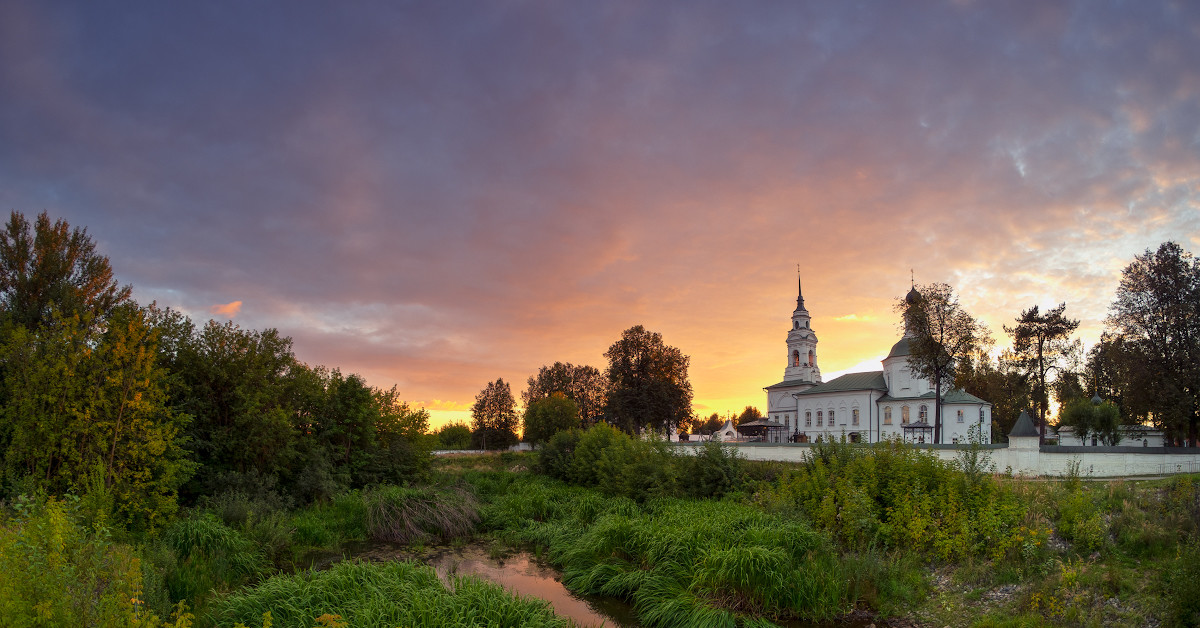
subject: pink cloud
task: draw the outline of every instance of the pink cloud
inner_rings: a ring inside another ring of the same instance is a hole
[[[238,300],[225,304],[219,304],[211,306],[209,309],[210,314],[217,316],[222,316],[230,318],[234,317],[240,312],[243,302]]]

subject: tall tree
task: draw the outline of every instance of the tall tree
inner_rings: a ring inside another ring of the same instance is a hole
[[[737,417],[734,421],[734,425],[740,425],[763,418],[762,413],[756,407],[748,405],[744,409]]]
[[[1079,327],[1079,320],[1064,316],[1065,302],[1044,313],[1040,312],[1037,304],[1023,311],[1017,319],[1014,327],[1005,326],[1004,331],[1013,337],[1013,359],[1018,367],[1031,383],[1032,399],[1041,439],[1045,438],[1046,421],[1050,399],[1049,392],[1052,374],[1060,370],[1074,348],[1077,351],[1078,343],[1071,340],[1070,336]]]
[[[1006,356],[994,361],[985,349],[980,348],[959,362],[954,381],[955,387],[992,403],[992,426],[991,443],[1005,442],[1020,413],[1029,406],[1030,389],[1027,381]]]
[[[64,317],[87,314],[93,322],[102,322],[115,307],[129,301],[131,288],[118,286],[107,257],[97,253],[93,242],[84,228],[72,228],[63,220],[51,221],[46,211],[40,214],[33,225],[20,213],[13,211],[0,236],[0,307],[13,323],[33,330],[45,319],[53,306]]]
[[[957,365],[980,345],[991,340],[986,327],[962,308],[949,285],[941,282],[913,288],[904,299],[899,299],[895,308],[902,316],[907,335],[911,338],[909,364],[915,374],[933,380],[935,396],[934,443],[941,443],[941,401],[944,390],[953,383]]]
[[[472,408],[472,437],[476,445],[484,449],[503,449],[517,443],[518,416],[515,409],[515,402],[509,384],[500,378],[493,382],[489,382],[477,396]]]
[[[596,367],[559,362],[555,362],[552,366],[542,366],[536,374],[528,379],[526,390],[521,393],[523,403],[527,408],[536,400],[550,397],[555,393],[561,393],[576,404],[581,418],[585,425],[594,424],[602,414],[606,399],[606,381],[604,376]]]
[[[689,358],[678,349],[664,343],[661,334],[648,331],[640,324],[624,331],[620,339],[610,346],[605,356],[609,361],[607,376],[609,387],[606,414],[610,422],[633,435],[643,429],[664,430],[686,423],[691,415],[692,388],[688,378]]]
[[[1107,324],[1153,376],[1142,379],[1147,395],[1146,406],[1156,425],[1167,432],[1168,437],[1178,441],[1185,439],[1193,446],[1197,443],[1197,429],[1200,422],[1200,261],[1173,242],[1165,242],[1155,251],[1147,250],[1123,270],[1115,301],[1111,307]]]
[[[533,444],[543,444],[549,440],[551,436],[558,432],[580,427],[581,421],[579,409],[576,403],[560,392],[555,392],[551,396],[538,399],[529,404],[525,409],[523,437],[526,441]]]

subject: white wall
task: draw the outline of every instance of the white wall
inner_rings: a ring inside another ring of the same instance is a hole
[[[1072,449],[1102,449],[1106,451],[1041,451],[1037,446],[1037,439],[1014,439],[1007,445],[983,450],[990,458],[993,470],[1002,473],[1008,471],[1020,476],[1065,476],[1072,464],[1078,464],[1078,472],[1083,476],[1100,477],[1145,476],[1200,472],[1200,448],[1192,448],[1195,453],[1179,453],[1181,449],[1172,449],[1170,453],[1161,453],[1161,449],[1147,452],[1132,448],[1128,451],[1113,451],[1127,448],[1067,448]],[[738,448],[738,452],[747,459],[798,462],[806,460],[812,447],[807,444],[780,444],[740,443],[726,445]],[[939,447],[931,449],[939,458],[948,461],[956,461],[961,448]],[[698,445],[680,444],[681,449],[694,453]],[[1031,440],[1032,445],[1020,441]]]

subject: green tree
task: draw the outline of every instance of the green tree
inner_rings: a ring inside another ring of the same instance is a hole
[[[144,311],[131,303],[113,309],[102,331],[95,328],[88,313],[63,317],[52,307],[36,330],[15,327],[2,348],[3,361],[10,365],[4,382],[8,397],[3,409],[5,423],[13,428],[4,456],[8,474],[26,477],[50,492],[102,490],[113,497],[120,523],[151,529],[176,512],[178,487],[190,476],[194,464],[186,460],[182,434],[189,418],[168,406],[165,388],[168,375],[156,358],[156,334]]]
[[[1112,401],[1120,408],[1122,425],[1141,425],[1150,421],[1151,408],[1154,401],[1154,372],[1142,358],[1140,350],[1132,343],[1120,336],[1105,332],[1089,352],[1083,375],[1095,394]]]
[[[762,414],[756,407],[748,405],[744,409],[734,420],[734,425],[738,426],[748,422],[754,421],[763,418]]]
[[[934,443],[941,443],[941,401],[944,389],[954,381],[958,364],[990,339],[987,328],[962,308],[949,284],[937,283],[913,288],[904,299],[899,300],[895,308],[902,316],[907,335],[911,337],[909,364],[915,374],[932,380],[935,396]]]
[[[660,431],[685,423],[691,416],[692,387],[688,379],[689,358],[678,349],[664,343],[661,335],[639,325],[623,331],[621,338],[612,345],[604,355],[610,361],[607,373],[609,392],[605,414],[612,424],[632,434],[644,429]]]
[[[581,427],[581,419],[579,409],[575,402],[560,392],[556,392],[547,397],[538,399],[529,404],[526,408],[524,416],[524,440],[532,444],[544,444],[557,432]]]
[[[1021,411],[1029,407],[1030,388],[1028,382],[1007,359],[993,360],[986,350],[981,348],[959,361],[954,382],[955,387],[992,403],[991,443],[1005,442]]]
[[[1150,376],[1137,378],[1145,387],[1145,407],[1157,426],[1176,442],[1186,439],[1194,447],[1197,443],[1197,429],[1200,422],[1200,261],[1173,242],[1165,242],[1155,251],[1147,250],[1123,270],[1116,297],[1110,309],[1107,325],[1122,341],[1124,350],[1143,365]]]
[[[471,429],[466,423],[459,421],[453,421],[445,424],[439,428],[434,433],[438,440],[440,448],[444,449],[455,450],[468,449],[471,445]]]
[[[504,449],[518,442],[516,431],[518,426],[518,417],[515,410],[515,402],[509,384],[500,379],[493,382],[489,382],[477,396],[472,408],[472,434],[473,444],[482,449]]]
[[[87,314],[91,316],[79,319],[98,323],[104,320],[114,308],[129,301],[131,288],[118,286],[107,257],[98,254],[85,229],[71,229],[64,220],[51,221],[46,211],[40,214],[33,225],[21,213],[13,212],[0,235],[0,307],[14,324],[30,329],[37,328],[48,315],[52,306],[63,317]]]
[[[1012,361],[1031,383],[1031,398],[1041,437],[1044,441],[1050,398],[1049,394],[1052,374],[1060,372],[1074,350],[1078,349],[1078,342],[1070,340],[1070,335],[1079,327],[1079,320],[1067,318],[1064,314],[1065,302],[1042,314],[1037,305],[1021,312],[1014,327],[1005,326],[1004,331],[1013,337]]]
[[[714,412],[696,426],[696,433],[706,435],[710,435],[724,425],[725,421],[718,413]]]
[[[560,362],[556,362],[550,366],[542,366],[536,374],[528,379],[526,390],[521,393],[523,403],[527,408],[536,400],[550,397],[556,392],[564,395],[578,406],[580,415],[585,425],[593,425],[601,416],[606,402],[606,378],[596,367]]]
[[[1095,437],[1104,445],[1117,446],[1122,438],[1121,429],[1120,412],[1116,405],[1110,402],[1094,403],[1087,399],[1076,399],[1063,407],[1059,414],[1059,427],[1073,427],[1074,435],[1081,443],[1085,443],[1090,436]]]

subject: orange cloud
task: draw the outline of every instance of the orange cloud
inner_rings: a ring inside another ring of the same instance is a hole
[[[231,318],[239,313],[243,303],[242,301],[238,300],[225,304],[219,304],[211,306],[209,310],[210,314],[227,317]]]

